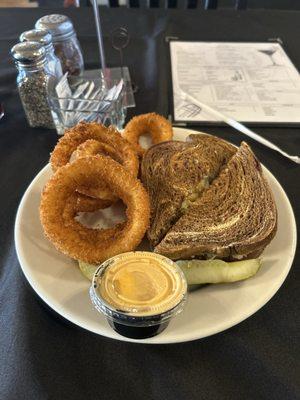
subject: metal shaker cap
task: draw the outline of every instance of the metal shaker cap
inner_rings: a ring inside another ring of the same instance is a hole
[[[44,46],[48,46],[51,42],[52,44],[52,35],[47,30],[41,29],[32,29],[34,30],[29,30],[22,33],[19,38],[20,42],[31,41],[37,42],[43,45]]]
[[[27,41],[29,42],[26,42],[19,43],[12,47],[11,54],[16,62],[23,66],[25,66],[39,63],[44,61],[46,53],[44,47],[40,43]]]
[[[47,15],[42,17],[36,22],[35,27],[37,29],[41,29],[48,30],[52,34],[53,42],[62,41],[71,36],[75,34],[74,28],[72,22],[67,16],[58,14]]]

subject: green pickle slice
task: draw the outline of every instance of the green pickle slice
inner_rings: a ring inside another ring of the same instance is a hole
[[[180,260],[176,262],[180,267],[184,273],[187,280],[188,285],[212,283],[229,283],[247,279],[255,275],[261,266],[261,259],[252,259],[234,262],[226,262],[222,260],[195,260]]]
[[[182,269],[187,280],[188,285],[200,285],[214,283],[227,283],[239,281],[247,279],[255,275],[261,266],[261,259],[255,259],[233,262],[224,262],[226,261],[216,259],[212,260],[195,260],[182,260],[176,261],[177,265]],[[79,268],[84,277],[91,281],[98,265],[86,263],[78,260]],[[194,286],[195,289],[200,286]]]
[[[91,281],[92,281],[93,277],[93,276],[95,272],[98,267],[98,265],[97,265],[86,263],[82,261],[78,261],[79,267],[80,270],[84,277]]]

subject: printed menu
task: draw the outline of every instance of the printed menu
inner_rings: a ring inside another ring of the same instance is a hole
[[[300,82],[299,73],[280,44],[276,42],[260,42],[256,43],[248,42],[237,43],[233,42],[190,42],[172,40],[170,45],[173,97],[173,118],[175,123],[218,122],[216,118],[200,107],[187,101],[183,101],[180,95],[181,91],[190,94],[201,102],[238,121],[253,123],[269,123],[278,124],[285,123],[300,124]]]

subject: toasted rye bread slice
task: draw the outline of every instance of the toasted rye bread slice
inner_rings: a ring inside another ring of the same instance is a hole
[[[180,217],[190,203],[200,196],[202,192],[219,173],[221,169],[228,161],[237,150],[234,146],[223,140],[211,135],[202,134],[192,138],[190,143],[175,141],[171,141],[165,142],[152,146],[146,153],[143,158],[141,169],[141,174],[142,180],[148,191],[150,197],[151,209],[151,214],[150,227],[147,233],[150,243],[153,247],[160,242],[171,227]]]
[[[154,251],[175,260],[188,258],[196,256],[205,258],[214,256],[218,258],[235,259],[247,258],[259,255],[275,236],[277,225],[277,212],[275,203],[269,186],[263,175],[260,164],[247,144],[243,142],[238,150],[208,189],[194,203],[169,231],[161,242],[155,247]]]

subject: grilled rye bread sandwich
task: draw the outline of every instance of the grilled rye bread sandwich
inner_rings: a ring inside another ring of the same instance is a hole
[[[184,211],[209,185],[212,182],[236,151],[235,147],[227,142],[214,136],[203,134],[191,139],[190,143],[185,142],[173,141],[164,142],[153,146],[147,151],[143,158],[141,170],[142,180],[148,191],[151,201],[151,214],[150,227],[148,231],[148,238],[152,247],[156,246],[163,238],[173,225],[180,217]]]
[[[277,210],[271,191],[263,175],[261,166],[248,145],[244,141],[240,147],[227,163],[226,167],[221,170],[219,175],[211,184],[188,208],[167,233],[160,243],[156,245],[154,251],[175,260],[194,257],[207,258],[215,257],[225,259],[238,259],[258,257],[274,237],[277,229]]]
[[[229,153],[220,162],[218,172],[203,189],[194,198],[187,201],[182,190],[180,197],[185,207],[178,207],[178,199],[176,203],[177,215],[172,219],[169,215],[167,221],[173,220],[168,226],[167,232],[162,229],[163,233],[155,244],[154,251],[176,260],[195,257],[206,258],[240,259],[258,257],[274,237],[277,229],[277,210],[271,191],[263,175],[260,164],[247,144],[243,142],[238,150],[233,146],[226,148]],[[161,168],[163,155],[155,153],[155,146],[149,150],[154,163],[152,167],[155,171],[155,175],[144,176],[149,170],[148,165],[143,165],[143,178],[149,191],[152,210],[152,222],[156,223],[155,227],[164,224],[164,219],[156,221],[157,216],[163,216],[163,204],[167,203],[170,213],[172,197],[164,198],[164,193],[176,192],[178,178],[175,185],[172,177],[168,174],[169,180],[164,181],[166,165]],[[189,144],[196,145],[203,135],[191,135],[188,139]],[[149,230],[149,236],[155,234],[155,230],[152,225]],[[164,151],[168,154],[168,144],[164,144]],[[149,162],[147,152],[143,164]],[[187,186],[189,181],[185,175],[184,181]],[[190,175],[187,167],[185,174]],[[160,164],[155,164],[158,159]],[[222,139],[214,138],[218,141]],[[213,150],[209,154],[213,154]]]

